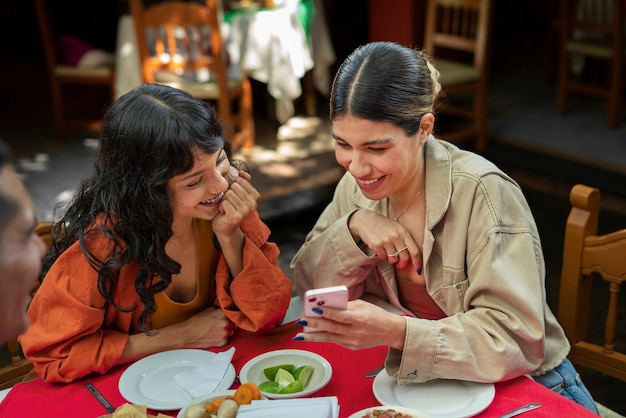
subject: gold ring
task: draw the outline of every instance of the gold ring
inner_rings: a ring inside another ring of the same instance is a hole
[[[396,252],[388,255],[391,257],[397,257],[399,254],[401,252],[408,249],[408,246],[404,246],[404,247],[396,251]]]

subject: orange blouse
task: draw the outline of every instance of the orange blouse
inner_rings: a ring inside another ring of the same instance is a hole
[[[136,308],[125,312],[106,302],[98,290],[97,281],[98,274],[87,261],[78,243],[74,243],[54,263],[34,297],[28,312],[32,325],[19,339],[26,357],[33,362],[36,373],[46,382],[69,382],[94,372],[103,374],[118,363],[130,335],[139,332],[136,325],[138,316],[144,309],[135,288],[135,280],[140,266],[132,262],[120,270],[114,294],[117,306],[124,308]],[[206,252],[201,258],[202,268],[198,270],[198,279],[201,286],[202,300],[192,309],[200,309],[204,306],[219,306],[230,320],[239,328],[253,332],[274,327],[280,324],[288,308],[292,292],[292,283],[277,263],[279,252],[277,245],[267,241],[270,231],[254,211],[239,225],[245,236],[243,250],[243,270],[233,279],[223,255],[211,256],[213,236],[209,221],[196,220],[198,251]],[[154,319],[157,324],[171,323],[191,314],[191,306],[178,306],[179,310],[159,297],[157,301],[160,313]],[[88,242],[95,254],[106,252],[108,240],[101,238]],[[167,314],[174,315],[167,320]]]

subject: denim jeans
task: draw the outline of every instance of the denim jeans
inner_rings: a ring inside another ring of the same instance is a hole
[[[599,413],[592,396],[583,383],[579,375],[571,363],[568,359],[564,359],[560,365],[540,376],[533,376],[534,380],[553,391],[583,406],[597,414]]]

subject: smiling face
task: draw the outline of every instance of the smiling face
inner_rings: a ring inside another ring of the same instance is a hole
[[[211,154],[195,149],[196,159],[193,168],[186,173],[171,178],[167,183],[167,190],[171,201],[174,218],[195,218],[211,220],[219,214],[219,206],[225,193],[228,189],[229,184],[225,177],[231,166],[228,158],[224,150]]]
[[[0,237],[0,303],[0,344],[8,339],[16,336],[27,328],[29,321],[26,315],[26,310],[31,298],[30,291],[41,271],[42,259],[46,251],[46,246],[34,229],[36,225],[36,219],[31,199],[21,180],[11,166],[5,166],[0,172],[0,192],[16,203],[17,209],[15,215],[7,224]]]
[[[380,200],[386,197],[394,195],[401,197],[406,195],[414,196],[416,192],[416,187],[421,186],[423,162],[423,155],[420,151],[425,138],[422,130],[410,137],[406,136],[404,130],[388,122],[380,122],[362,119],[349,115],[333,121],[333,136],[335,140],[335,155],[338,162],[353,176],[364,195],[373,200]]]

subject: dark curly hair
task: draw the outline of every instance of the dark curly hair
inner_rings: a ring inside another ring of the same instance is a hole
[[[135,288],[145,306],[138,319],[138,329],[149,332],[148,318],[156,309],[154,295],[166,289],[171,282],[171,276],[180,272],[181,265],[166,254],[165,245],[172,235],[173,214],[166,188],[167,180],[191,170],[195,160],[195,148],[207,153],[215,153],[224,148],[230,160],[231,149],[222,132],[222,126],[213,107],[180,90],[159,84],[146,84],[120,97],[105,112],[98,151],[95,158],[93,170],[80,184],[64,215],[54,224],[52,248],[45,258],[41,280],[59,256],[78,240],[82,251],[89,263],[98,273],[97,288],[106,301],[122,311],[130,311],[138,307],[116,306],[113,293],[122,267],[134,262],[138,264],[139,269],[135,282]],[[89,240],[103,235],[112,243],[108,253],[101,259],[89,249]]]

